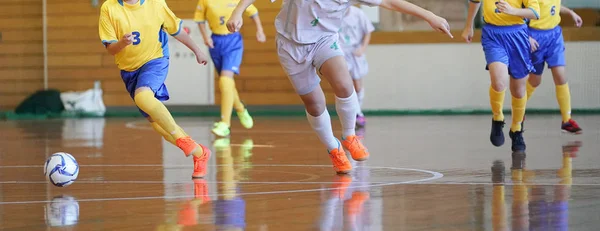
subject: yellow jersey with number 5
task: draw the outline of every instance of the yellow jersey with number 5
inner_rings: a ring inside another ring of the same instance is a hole
[[[227,28],[226,23],[229,19],[234,10],[239,2],[239,0],[199,0],[195,13],[194,20],[198,23],[205,23],[207,20],[212,33],[222,35],[231,34]],[[249,17],[255,17],[258,13],[258,9],[254,5],[250,5],[245,11],[245,15]]]
[[[531,20],[528,26],[535,29],[546,30],[552,29],[560,24],[561,20],[560,14],[561,4],[561,0],[541,0],[539,4],[540,6],[540,18],[537,20]]]
[[[518,25],[525,24],[524,18],[517,16],[501,13],[496,6],[499,2],[498,0],[470,0],[471,2],[478,3],[482,1],[482,12],[485,23],[493,25],[500,26]],[[514,8],[527,8],[533,11],[535,15],[539,18],[539,14],[540,8],[538,0],[504,0],[507,2]]]
[[[168,37],[167,32],[173,36],[179,34],[182,22],[168,7],[165,0],[140,0],[135,4],[129,4],[121,0],[107,0],[102,4],[99,20],[99,33],[102,43],[106,46],[112,43],[118,42],[125,34],[131,33],[133,37],[133,43],[127,46],[115,55],[115,62],[120,70],[133,71],[138,69],[149,61],[158,58],[169,56],[168,45],[167,46]]]

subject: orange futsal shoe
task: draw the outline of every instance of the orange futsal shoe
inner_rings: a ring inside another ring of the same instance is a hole
[[[192,179],[198,178],[202,178],[206,175],[207,169],[207,165],[211,155],[211,150],[206,147],[202,145],[198,145],[202,148],[202,153],[201,157],[193,156],[194,166],[194,171],[192,175]]]
[[[176,140],[176,146],[180,148],[184,153],[186,157],[187,157],[197,150],[198,147],[199,149],[199,146],[191,137],[187,136],[185,137],[183,137]]]
[[[358,136],[354,135],[352,135],[347,137],[342,141],[342,145],[349,151],[353,159],[357,161],[363,161],[369,158],[369,153],[365,146],[363,145]]]
[[[330,151],[329,150],[329,155],[333,164],[334,170],[339,174],[345,174],[349,173],[352,169],[352,166],[348,159],[344,150],[340,147],[337,148]]]

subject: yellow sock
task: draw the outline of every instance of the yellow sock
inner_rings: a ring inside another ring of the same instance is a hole
[[[496,91],[490,86],[489,90],[490,102],[491,107],[493,115],[493,120],[496,121],[504,121],[503,109],[503,105],[505,96],[505,90],[498,92]]]
[[[162,128],[173,137],[174,141],[178,139],[185,136],[183,132],[175,122],[173,118],[168,110],[163,103],[156,99],[153,92],[148,90],[146,90],[138,93],[134,96],[134,100],[137,106],[149,115]]]
[[[169,142],[174,145],[176,145],[175,139],[172,136],[172,135],[165,131],[158,123],[154,122],[151,123],[151,124],[154,130],[163,136],[163,138]]]
[[[501,185],[493,186],[492,199],[492,218],[493,222],[492,222],[494,230],[506,230],[507,222],[506,215],[505,192],[505,186]]]
[[[536,89],[536,87],[533,87],[529,82],[528,80],[526,85],[527,91],[527,99],[529,100]]]
[[[517,131],[521,131],[521,124],[523,120],[525,113],[527,98],[526,96],[521,98],[515,98],[513,95],[512,100],[512,120],[511,131],[515,132]]]
[[[221,94],[221,121],[225,123],[230,126],[235,94],[235,83],[233,79],[222,75],[219,79],[219,83]]]
[[[556,96],[560,109],[562,117],[563,122],[568,122],[571,118],[571,103],[570,92],[569,88],[568,83],[564,83],[566,84],[556,86]]]
[[[243,112],[245,110],[245,106],[243,104],[240,99],[239,94],[236,88],[234,88],[234,100],[233,107],[239,114],[239,112]]]

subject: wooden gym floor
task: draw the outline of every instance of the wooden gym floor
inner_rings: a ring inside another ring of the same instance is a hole
[[[578,136],[560,134],[560,116],[527,116],[525,137],[529,148],[526,155],[511,155],[509,139],[503,147],[493,147],[489,141],[490,117],[481,116],[369,117],[364,139],[371,152],[371,160],[358,163],[350,176],[338,176],[333,173],[328,156],[303,117],[257,118],[256,125],[252,130],[243,130],[235,120],[229,146],[217,149],[212,147],[214,137],[209,133],[213,118],[176,118],[181,126],[199,142],[211,145],[213,154],[206,180],[191,181],[192,163],[179,150],[159,138],[142,118],[33,121],[0,121],[0,230],[331,230],[597,230],[600,224],[600,116],[576,116],[585,133]],[[58,151],[69,152],[75,156],[81,167],[78,181],[66,188],[58,188],[48,184],[44,179],[42,166],[47,156]],[[339,132],[339,123],[334,119],[334,128]]]

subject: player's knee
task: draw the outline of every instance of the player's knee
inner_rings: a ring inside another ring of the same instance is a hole
[[[326,108],[326,104],[324,103],[315,103],[311,104],[305,104],[305,108],[307,112],[311,115],[316,117],[317,116],[321,115],[325,110]]]
[[[526,96],[527,95],[526,84],[526,78],[521,78],[523,79],[511,79],[510,89],[511,91],[511,95],[516,98],[522,98]]]
[[[502,92],[502,91],[506,90],[506,83],[505,85],[504,81],[496,80],[492,80],[491,85],[491,86],[494,90],[494,91],[498,92]]]
[[[530,74],[529,77],[528,81],[531,86],[535,88],[537,88],[541,83],[541,76],[539,75],[534,74]]]
[[[564,71],[564,67],[562,66],[552,67],[551,69],[553,76],[553,80],[554,78],[555,85],[563,85],[567,83],[567,79]]]

